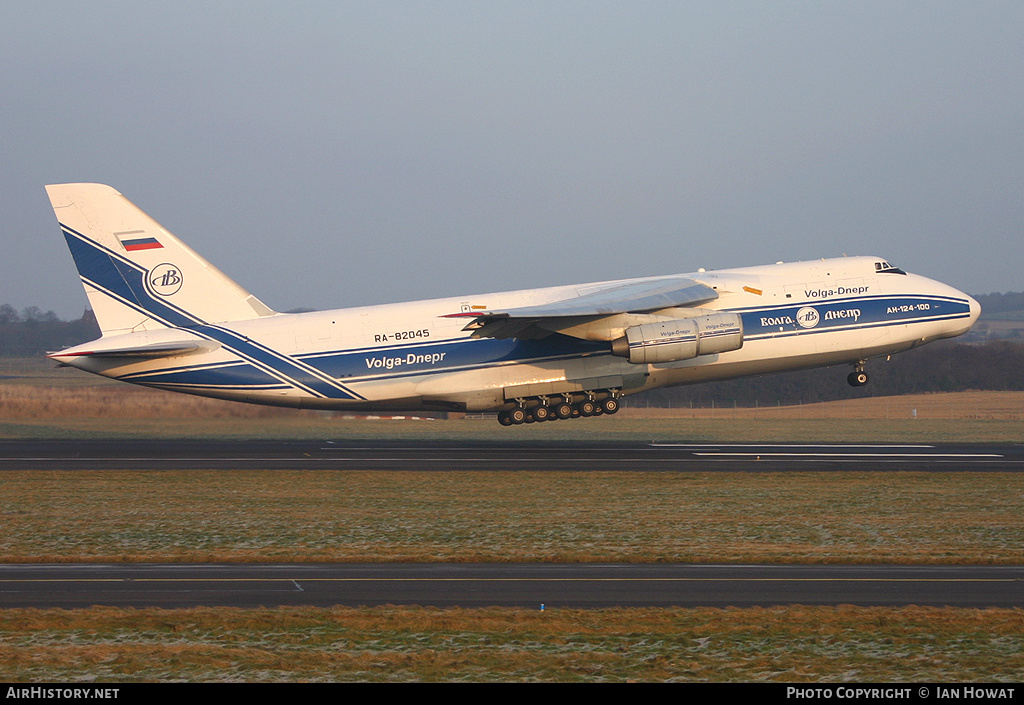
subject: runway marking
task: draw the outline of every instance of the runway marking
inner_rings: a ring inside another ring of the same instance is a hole
[[[771,578],[713,577],[593,578],[476,578],[397,577],[391,578],[354,577],[350,578],[87,578],[63,580],[59,579],[0,579],[0,583],[97,583],[101,582],[124,583],[130,582],[145,583],[228,583],[291,582],[299,591],[304,590],[297,582],[451,582],[908,582],[990,583],[1009,582],[1023,582],[1024,578],[813,578],[785,577]]]
[[[724,448],[745,448],[749,447],[766,448],[914,448],[923,449],[934,448],[934,445],[911,444],[790,444],[751,444],[729,443],[652,443],[648,446],[655,447],[684,448],[705,448],[709,447]]]
[[[874,458],[918,458],[925,460],[940,458],[1005,458],[1002,454],[935,453],[843,453],[815,452],[804,453],[788,452],[736,452],[714,451],[697,451],[694,455],[703,456],[764,457],[809,457]]]
[[[177,462],[201,463],[244,462],[351,462],[464,463],[528,463],[545,462],[572,463],[616,463],[629,460],[647,463],[667,463],[686,462],[690,458],[660,458],[640,455],[615,457],[582,457],[560,458],[512,457],[499,458],[489,457],[431,457],[427,458],[393,457],[342,457],[320,458],[316,457],[296,458],[179,458],[167,459]],[[898,453],[813,453],[694,451],[693,456],[705,456],[768,457],[775,456],[798,457],[828,457],[851,458],[891,457],[919,458],[923,460],[946,458],[1006,458],[999,454],[948,454]],[[151,463],[154,458],[66,458],[69,462],[84,462]],[[18,458],[14,459],[0,459],[0,463],[15,462],[36,462],[58,460],[51,458]]]

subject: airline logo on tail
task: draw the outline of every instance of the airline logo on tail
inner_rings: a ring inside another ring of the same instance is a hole
[[[149,272],[147,280],[150,288],[155,293],[161,296],[166,297],[173,295],[180,289],[183,282],[183,277],[179,268],[170,264],[162,263]]]

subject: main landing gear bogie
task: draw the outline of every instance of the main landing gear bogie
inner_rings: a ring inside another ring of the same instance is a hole
[[[588,397],[575,402],[568,398],[552,404],[546,399],[521,399],[515,408],[497,413],[500,425],[507,426],[556,420],[560,420],[616,413],[621,407],[617,393],[612,393],[600,400]]]

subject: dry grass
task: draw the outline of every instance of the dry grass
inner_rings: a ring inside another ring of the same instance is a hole
[[[394,472],[346,471],[341,461],[335,471],[131,471],[21,472],[0,474],[0,560],[5,562],[114,561],[251,561],[654,562],[1019,563],[1024,551],[1024,525],[1020,522],[1024,479],[1013,473],[854,473],[468,472]]]
[[[766,609],[631,609],[530,611],[509,609],[332,608],[133,610],[98,608],[72,611],[7,610],[0,613],[0,680],[5,682],[142,681],[322,681],[547,682],[706,681],[945,683],[988,682],[1019,683],[1024,677],[1024,610],[912,609],[793,607]]]
[[[174,436],[215,437],[361,438],[491,440],[496,431],[493,419],[454,419],[443,422],[352,419],[339,414],[255,406],[155,390],[115,382],[37,359],[0,359],[0,437]],[[533,424],[500,431],[511,440],[657,441],[694,441],[923,442],[1024,442],[1024,392],[964,392],[958,393],[868,398],[784,407],[695,409],[660,409],[626,408],[615,416],[563,423]]]
[[[738,407],[660,409],[652,408],[624,409],[623,414],[652,418],[743,419],[915,419],[1024,420],[1024,392],[970,391],[962,392],[862,398],[793,406]]]
[[[59,387],[22,384],[16,385],[0,385],[0,418],[25,422],[34,420],[77,419],[197,419],[316,418],[316,412],[235,403],[126,385],[114,385]]]
[[[168,392],[123,384],[60,386],[21,383],[15,384],[0,384],[0,418],[29,420],[34,419],[118,418],[141,419],[166,418],[316,418],[324,415],[317,412],[242,404]],[[783,407],[657,408],[624,408],[620,413],[625,418],[744,419],[774,420],[779,419],[953,419],[1024,420],[1024,392],[974,392],[875,397]]]
[[[973,392],[965,393],[865,399],[792,407],[748,409],[624,409],[613,417],[528,425],[500,430],[501,437],[514,441],[681,441],[756,442],[761,441],[850,442],[1024,442],[1024,392]],[[187,437],[280,438],[494,440],[499,430],[493,418],[458,418],[445,421],[377,420],[353,418],[327,413],[247,405],[105,382],[90,386],[28,384],[23,380],[18,383],[0,383],[0,437]],[[918,409],[917,418],[911,418],[910,409]]]

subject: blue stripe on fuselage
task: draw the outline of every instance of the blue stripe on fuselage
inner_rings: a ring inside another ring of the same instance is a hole
[[[553,334],[540,340],[495,339],[491,338],[470,339],[466,338],[437,343],[355,351],[338,351],[330,353],[321,353],[303,358],[329,375],[337,377],[386,377],[467,369],[498,364],[529,363],[550,359],[569,359],[610,352],[607,343],[586,341],[558,334]]]
[[[906,294],[902,295],[859,297],[829,301],[814,301],[751,309],[736,309],[743,321],[745,341],[785,335],[822,333],[841,329],[864,328],[939,320],[966,318],[970,316],[970,305],[966,300],[943,296]]]
[[[554,334],[543,340],[524,341],[468,338],[397,347],[311,353],[301,357],[302,361],[317,368],[323,374],[346,379],[349,383],[389,379],[443,372],[455,372],[498,365],[537,363],[547,361],[575,359],[590,355],[611,354],[606,344],[588,342]],[[271,381],[262,371],[251,365],[240,365],[236,362],[227,362],[220,365],[208,365],[196,368],[183,366],[171,369],[147,371],[125,376],[125,380],[144,384],[185,383],[228,386],[241,384],[264,385]]]

